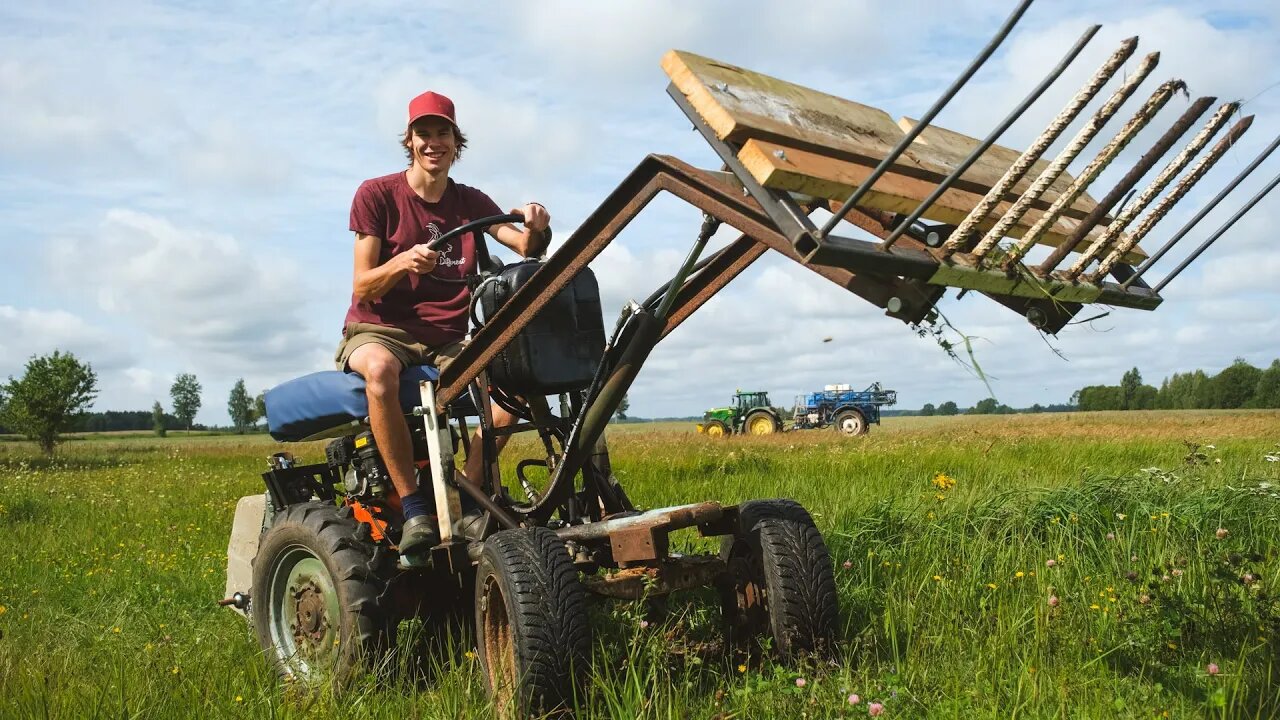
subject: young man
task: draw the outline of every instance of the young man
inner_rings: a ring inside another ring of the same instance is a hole
[[[430,513],[430,490],[420,492],[414,473],[410,433],[398,399],[400,374],[406,367],[421,364],[444,365],[459,353],[467,328],[470,291],[462,279],[473,271],[476,261],[475,237],[469,233],[433,252],[425,244],[454,228],[478,218],[502,214],[497,205],[481,191],[455,182],[448,175],[467,143],[456,121],[453,101],[434,92],[425,92],[410,101],[407,127],[402,140],[410,164],[407,170],[363,182],[354,197],[349,226],[355,233],[353,294],[336,360],[340,369],[360,374],[365,380],[372,431],[402,503],[405,519],[400,552],[418,554],[438,542],[435,518]],[[487,233],[525,258],[541,255],[545,248],[550,218],[545,208],[536,202],[514,209],[525,217],[523,231],[510,223],[488,227]],[[472,481],[479,481],[482,455],[476,451],[468,461],[464,474]],[[495,425],[503,426],[515,421],[509,414],[495,406]]]

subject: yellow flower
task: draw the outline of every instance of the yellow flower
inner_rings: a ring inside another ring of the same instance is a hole
[[[1126,519],[1127,517],[1128,516],[1122,513],[1116,513],[1116,517],[1120,520],[1122,521]]]
[[[473,651],[467,650],[464,655],[467,660],[471,660],[475,659],[476,655]]]
[[[738,672],[741,673],[745,673],[748,667],[744,664],[739,664],[737,667]]]
[[[239,695],[238,694],[235,698],[235,702],[239,703],[243,702],[243,697]]]
[[[171,674],[175,675],[179,674],[180,670],[181,669],[177,666],[173,666],[171,670]]]
[[[6,607],[2,605],[0,605],[0,615],[4,615],[7,611]]]
[[[934,575],[932,579],[935,581],[941,581],[942,579],[943,578],[939,575]]]
[[[113,628],[113,633],[118,634],[121,632],[121,628],[118,626],[114,627]]]
[[[935,495],[935,499],[939,501],[944,501],[946,498],[945,494],[944,494],[940,492]]]
[[[1095,603],[1090,605],[1090,609],[1095,610],[1101,609],[1100,608],[1100,606]]]
[[[946,491],[954,488],[957,481],[944,473],[939,472],[934,477],[932,481],[933,485],[941,490]]]
[[[1014,574],[1016,578],[1023,578],[1026,574],[1022,571],[1018,571]]]
[[[1176,649],[1177,647],[1176,643],[1170,642],[1167,645],[1169,649]]]
[[[997,585],[994,583],[987,583],[986,587],[989,589],[996,589]]]

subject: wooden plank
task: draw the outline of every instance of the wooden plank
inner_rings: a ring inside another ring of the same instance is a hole
[[[839,160],[805,150],[759,140],[747,140],[737,157],[759,183],[767,187],[841,201],[871,174],[871,168],[857,163]],[[905,214],[911,212],[935,187],[932,183],[890,172],[881,177],[859,203],[860,207]],[[982,197],[962,190],[948,189],[923,216],[927,219],[948,224],[958,224]],[[1041,238],[1040,243],[1057,247],[1079,226],[1074,219],[1062,218]],[[1038,210],[1029,210],[1010,235],[1020,238],[1043,214]],[[993,226],[1001,213],[1009,208],[1009,202],[998,204],[991,217],[979,226],[984,230]],[[1139,251],[1131,254],[1125,259],[1131,263],[1140,261],[1146,256]],[[1099,228],[1091,236],[1101,233]]]
[[[922,131],[912,144],[928,146],[935,156],[952,167],[958,166],[980,143],[978,139],[931,124]],[[1022,153],[999,145],[993,145],[975,161],[964,176],[991,187],[995,185],[1003,176],[1005,172]],[[1038,175],[1050,165],[1048,161],[1041,159],[1034,163],[1031,170],[1013,186],[1014,193],[1020,195],[1027,190]],[[1057,199],[1075,179],[1067,172],[1063,172],[1050,186],[1042,196],[1049,204]],[[1086,193],[1072,205],[1072,209],[1082,213],[1081,217],[1096,208],[1096,201]],[[912,130],[919,122],[915,118],[903,117],[898,120],[899,127],[905,132]]]
[[[847,161],[875,167],[906,133],[882,110],[691,53],[671,49],[664,57],[661,64],[673,83],[720,139],[739,145],[751,139],[770,141]],[[959,159],[947,146],[915,142],[893,163],[892,172],[937,184],[952,172]],[[952,187],[982,196],[993,186],[1008,165],[996,168],[1001,157],[1018,155],[1010,149],[1000,148],[980,167],[969,169]],[[1064,214],[1081,220],[1089,212],[1078,202]],[[1046,210],[1056,194],[1052,193],[1032,206]],[[1004,198],[1011,202],[1017,200],[1017,192],[1011,192]]]

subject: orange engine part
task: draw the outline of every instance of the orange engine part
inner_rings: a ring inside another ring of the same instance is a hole
[[[350,501],[354,517],[358,522],[370,526],[371,530],[371,536],[374,541],[382,541],[386,536],[386,530],[389,524],[382,516],[385,512],[380,508],[367,506],[357,501]]]

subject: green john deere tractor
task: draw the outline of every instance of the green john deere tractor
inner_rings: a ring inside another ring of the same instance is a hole
[[[771,406],[766,391],[736,391],[733,397],[733,406],[712,409],[704,413],[704,421],[697,425],[698,431],[711,437],[723,437],[736,432],[757,435],[764,435],[781,432],[783,428],[779,410]]]

